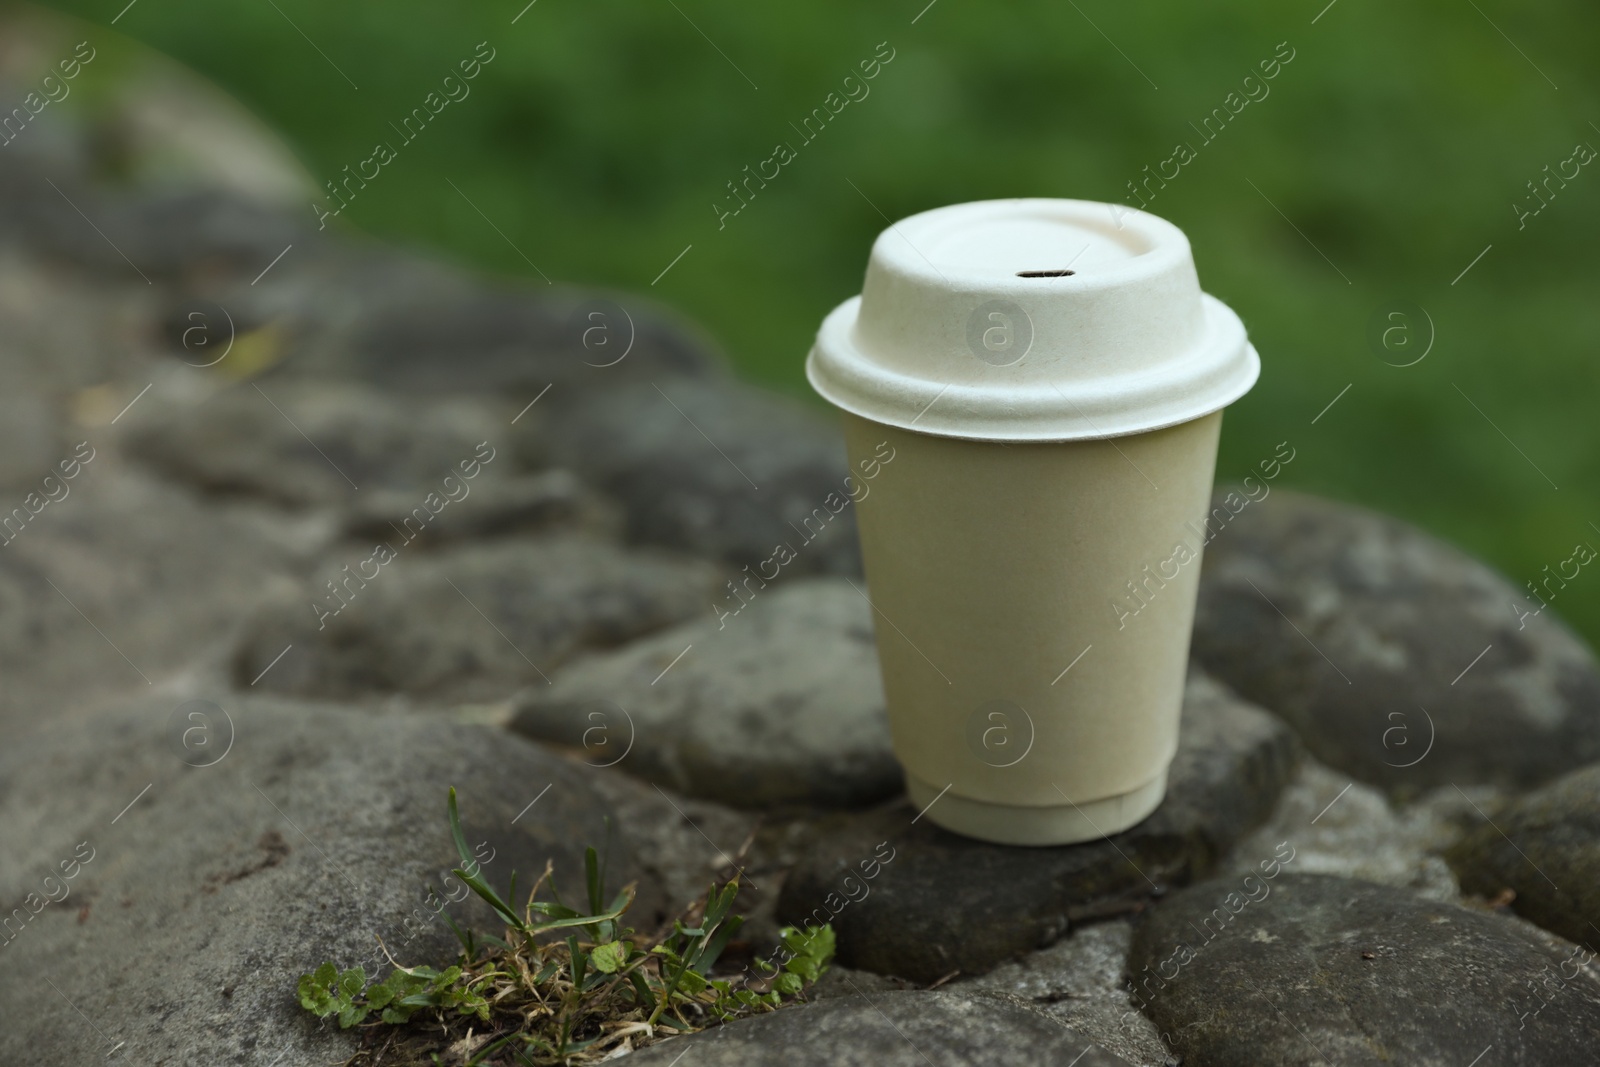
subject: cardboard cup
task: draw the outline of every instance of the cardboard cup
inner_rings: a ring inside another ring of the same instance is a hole
[[[1174,226],[1141,212],[1076,201],[1020,200],[960,205],[915,216],[887,229],[874,246],[863,294],[828,316],[807,365],[820,393],[842,408],[851,466],[867,474],[854,494],[893,740],[913,803],[936,823],[969,836],[1010,844],[1062,844],[1110,835],[1137,823],[1160,805],[1173,758],[1222,409],[1254,383],[1260,364],[1236,316],[1200,292],[1187,242]]]

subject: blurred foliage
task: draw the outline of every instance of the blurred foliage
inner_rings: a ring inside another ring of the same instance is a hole
[[[889,219],[955,201],[1021,195],[1124,199],[1126,183],[1188,141],[1199,153],[1150,205],[1190,234],[1205,287],[1240,312],[1265,360],[1261,384],[1229,412],[1218,477],[1239,476],[1286,439],[1299,453],[1285,482],[1397,513],[1492,560],[1520,586],[1586,539],[1600,547],[1600,422],[1597,418],[1596,225],[1600,220],[1600,167],[1587,166],[1520,230],[1513,207],[1580,142],[1600,146],[1594,43],[1600,11],[1577,0],[1430,0],[1395,6],[1356,0],[1118,6],[1106,0],[982,5],[960,0],[752,5],[723,0],[512,0],[450,4],[252,0],[225,8],[192,0],[141,0],[112,29],[151,45],[213,78],[282,131],[321,181],[354,164],[483,40],[497,51],[463,102],[451,105],[338,220],[537,281],[523,254],[553,279],[646,291],[705,322],[748,376],[801,394],[803,355],[824,312],[857,290],[870,241]],[[1387,366],[1368,341],[1369,322],[1402,300],[1422,305],[1438,332],[1431,354],[1413,367]],[[814,142],[800,146],[791,129],[885,40],[896,57]],[[1211,144],[1193,128],[1286,40],[1296,56]],[[720,230],[713,204],[781,139],[796,143],[800,156]],[[1600,636],[1600,578],[1579,578],[1554,608]],[[127,0],[67,0],[55,6],[105,26]],[[694,246],[653,289],[650,283],[689,244]]]

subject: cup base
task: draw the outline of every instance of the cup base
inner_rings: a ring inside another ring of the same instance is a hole
[[[1085,803],[1054,806],[1024,806],[992,803],[954,795],[907,775],[907,791],[913,806],[924,810],[928,819],[955,833],[985,841],[1009,845],[1046,846],[1078,843],[1099,839],[1130,828],[1152,814],[1164,799],[1168,777],[1165,769],[1158,777],[1130,792]]]

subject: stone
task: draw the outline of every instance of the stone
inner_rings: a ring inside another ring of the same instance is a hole
[[[858,574],[861,568],[850,498],[870,492],[870,481],[853,475],[846,463],[841,432],[834,424],[791,401],[737,383],[679,378],[609,389],[549,408],[546,421],[530,427],[521,447],[548,454],[617,498],[625,506],[630,539],[681,548],[728,560],[761,582],[804,573]],[[879,477],[893,462],[873,468]]]
[[[384,715],[267,698],[219,695],[215,701],[175,706],[161,700],[127,704],[5,747],[0,756],[0,901],[12,923],[0,945],[0,1061],[53,1066],[105,1061],[154,1063],[178,1055],[184,1062],[337,1063],[357,1050],[358,1034],[316,1021],[297,1005],[296,981],[325,960],[388,974],[377,938],[403,963],[440,966],[453,961],[460,947],[433,905],[482,932],[500,932],[487,908],[448,872],[460,864],[445,817],[447,788],[458,787],[464,833],[491,884],[505,892],[514,869],[525,887],[552,861],[562,893],[581,896],[584,846],[605,843],[609,810],[589,787],[592,774],[503,731],[409,715]],[[608,859],[611,886],[641,877],[621,832],[612,827]],[[660,920],[663,902],[646,880],[630,917],[644,930]]]
[[[744,1019],[697,1034],[661,1042],[628,1057],[640,1067],[670,1067],[680,1057],[695,1067],[944,1067],[948,1065],[1072,1064],[1076,1067],[1127,1067],[1126,1063],[1046,1015],[998,998],[965,995],[954,991],[912,991],[871,994],[863,990],[858,996],[833,998]]]
[[[1573,942],[1600,947],[1600,764],[1575,771],[1497,812],[1450,850],[1449,857],[1467,891],[1493,899],[1510,889],[1510,906],[1523,917]]]
[[[766,958],[779,948],[782,924],[775,918],[776,901],[786,874],[795,863],[811,821],[808,812],[749,812],[682,795],[604,765],[605,759],[574,751],[571,757],[595,769],[591,784],[627,828],[639,866],[680,912],[703,896],[713,881],[725,882],[737,872],[740,886],[733,910],[746,921],[723,961],[749,964],[755,955]],[[861,988],[904,988],[906,983],[892,978],[879,986],[879,977],[865,972],[842,971],[857,976],[865,975]],[[835,977],[823,979],[827,988],[844,987]]]
[[[867,971],[855,970],[835,963],[830,965],[817,982],[806,990],[806,998],[810,1001],[860,996],[864,993],[874,995],[881,993],[917,988],[914,984],[905,979],[890,975],[882,975]]]
[[[65,441],[58,413],[49,402],[41,402],[41,397],[18,393],[0,395],[0,490],[18,498],[39,487],[43,476],[58,474],[53,468],[58,461],[70,453],[70,446]]]
[[[951,988],[967,993],[980,992],[997,993],[1025,999],[1081,1035],[1137,1067],[1176,1067],[1177,1062],[1163,1043],[1155,1026],[1137,1010],[1124,986],[1123,972],[1131,939],[1131,926],[1125,921],[1112,921],[1088,926],[1052,946],[1006,964],[977,979],[956,982]]]
[[[1416,896],[1402,889],[1334,877],[1288,873],[1279,868],[1275,878],[1248,883],[1231,878],[1195,886],[1152,908],[1135,931],[1128,967],[1139,1000],[1186,1065],[1249,1063],[1371,1065],[1399,1063],[1459,1067],[1475,1063],[1577,1064],[1589,1062],[1600,1033],[1600,975],[1565,945],[1566,952],[1503,918]]]
[[[710,802],[666,791],[596,762],[580,759],[579,763],[593,769],[588,784],[616,815],[619,825],[626,828],[638,866],[674,909],[683,910],[706,893],[713,881],[727,880],[738,868],[744,872],[733,912],[747,919],[739,938],[750,941],[753,913],[763,909],[770,914],[772,894],[764,884],[771,865],[761,859],[740,856],[741,845],[758,832],[758,817]],[[774,932],[771,947],[778,945]]]
[[[407,516],[415,509],[435,510],[424,502],[432,493],[442,511],[452,499],[470,497],[474,479],[463,477],[464,470],[495,474],[514,461],[493,443],[506,443],[508,426],[493,419],[482,406],[460,399],[438,399],[425,403],[350,384],[250,383],[218,391],[195,404],[146,402],[131,413],[125,446],[129,455],[167,476],[207,493],[257,496],[285,506],[356,505],[361,493],[408,493],[409,504],[377,504]]]
[[[116,401],[106,417],[107,423],[151,381],[147,376],[133,382],[139,357],[139,323],[129,314],[128,301],[109,299],[104,284],[41,265],[0,239],[0,337],[4,337],[4,359],[0,359],[0,395],[6,398],[8,425],[12,420],[61,422],[69,401],[86,388],[116,389]],[[44,443],[29,430],[30,439],[17,458],[4,461],[8,467]],[[83,439],[62,428],[69,445]],[[7,432],[8,449],[20,447],[11,443],[15,430]],[[5,182],[0,178],[0,202],[5,199]],[[57,197],[62,209],[72,210]]]
[[[1600,757],[1600,674],[1591,651],[1551,612],[1536,613],[1540,603],[1482,564],[1403,522],[1339,503],[1279,490],[1255,504],[1240,492],[1224,491],[1217,498],[1212,542],[1206,547],[1192,651],[1201,664],[1244,696],[1290,721],[1317,759],[1372,784],[1412,793],[1448,783],[1535,784]]]
[[[726,364],[703,333],[663,306],[637,294],[616,294],[553,286],[537,280],[527,285],[494,284],[472,274],[383,249],[347,249],[339,259],[311,264],[304,281],[321,280],[325,292],[301,302],[300,314],[309,342],[294,353],[284,370],[299,378],[359,380],[424,398],[447,393],[518,399],[513,412],[538,399],[540,408],[570,405],[579,395],[607,393],[624,385],[672,376],[725,376]]]
[[[80,174],[64,174],[53,168],[27,168],[6,183],[7,191],[36,209],[22,212],[14,230],[31,249],[107,279],[137,283],[232,275],[250,281],[290,245],[298,245],[301,255],[320,238],[307,224],[311,219],[217,189],[171,188],[155,193],[108,189]]]
[[[555,469],[533,474],[522,474],[503,468],[483,470],[480,478],[454,490],[462,497],[431,518],[426,530],[429,544],[548,532],[569,529],[593,529],[608,537],[620,533],[620,522],[612,507],[592,493],[569,471]],[[414,490],[380,489],[356,495],[342,513],[339,524],[342,535],[354,539],[391,539],[414,515],[423,495]]]
[[[1409,889],[1429,899],[1455,903],[1461,898],[1457,881],[1446,861],[1438,853],[1430,813],[1414,811],[1414,806],[1396,810],[1381,790],[1365,785],[1307,758],[1303,760],[1282,794],[1276,810],[1265,824],[1241,839],[1218,870],[1217,877],[1251,875],[1262,858],[1271,857],[1280,842],[1290,841],[1296,853],[1292,868],[1298,873],[1332,874]]]
[[[103,434],[90,432],[61,457],[76,476],[53,483],[55,499],[30,515],[26,495],[14,494],[6,501],[9,523],[0,532],[0,639],[0,721],[11,734],[129,692],[167,688],[201,664],[221,662],[241,636],[249,612],[294,588],[297,564],[292,546],[274,525],[227,506],[203,506],[189,494],[119,467]],[[11,507],[22,507],[29,519],[21,525]]]
[[[310,226],[311,214],[291,213],[222,189],[167,189],[152,195],[106,199],[103,220],[109,236],[145,275],[160,278],[210,278],[228,274],[246,283],[272,265],[275,269],[284,265],[273,261],[281,254],[307,256],[311,245],[327,239]],[[98,247],[87,241],[78,247],[85,263],[106,270],[127,270],[127,262],[102,239]]]
[[[1276,718],[1239,700],[1208,678],[1193,673],[1186,689],[1178,751],[1170,768],[1167,798],[1152,816],[1129,830],[1098,841],[1055,847],[1013,847],[982,842],[945,831],[902,802],[863,815],[819,824],[813,846],[788,877],[779,903],[778,918],[793,924],[832,922],[837,933],[839,959],[844,965],[929,983],[955,972],[971,976],[1057,940],[1076,922],[1125,912],[1211,871],[1232,843],[1267,818],[1296,761],[1299,750],[1290,731]]]
[[[705,616],[606,653],[589,657],[552,676],[553,686],[532,686],[521,700],[512,727],[529,736],[588,750],[589,756],[683,793],[743,808],[795,805],[856,808],[895,795],[902,787],[902,773],[892,753],[868,602],[846,579],[815,577],[752,593],[750,602],[737,615]]]
[[[616,645],[704,611],[721,578],[711,564],[649,551],[628,550],[587,538],[512,539],[420,552],[397,534],[380,543],[356,542],[336,549],[300,593],[261,611],[242,642],[233,667],[236,683],[304,696],[352,698],[390,694],[455,702],[504,699],[528,684],[545,685],[553,668],[583,649]]]

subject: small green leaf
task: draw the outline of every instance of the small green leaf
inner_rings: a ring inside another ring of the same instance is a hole
[[[340,992],[344,997],[353,998],[361,995],[366,986],[365,973],[361,968],[350,968],[340,974],[338,983]]]
[[[793,973],[785,973],[777,976],[773,981],[773,989],[784,995],[792,996],[801,992],[805,984],[800,975]]]
[[[298,994],[303,1008],[321,1017],[333,1014],[337,1009],[335,988],[339,974],[331,962],[325,962],[310,974],[302,975],[298,984]]]
[[[627,961],[631,947],[628,942],[614,941],[594,947],[588,958],[598,970],[607,974],[612,974],[619,970]]]
[[[785,927],[780,932],[780,939],[786,948],[795,955],[784,964],[784,970],[801,978],[807,984],[815,982],[826,969],[835,952],[836,937],[830,924],[819,927],[809,925],[803,933],[791,927]]]

